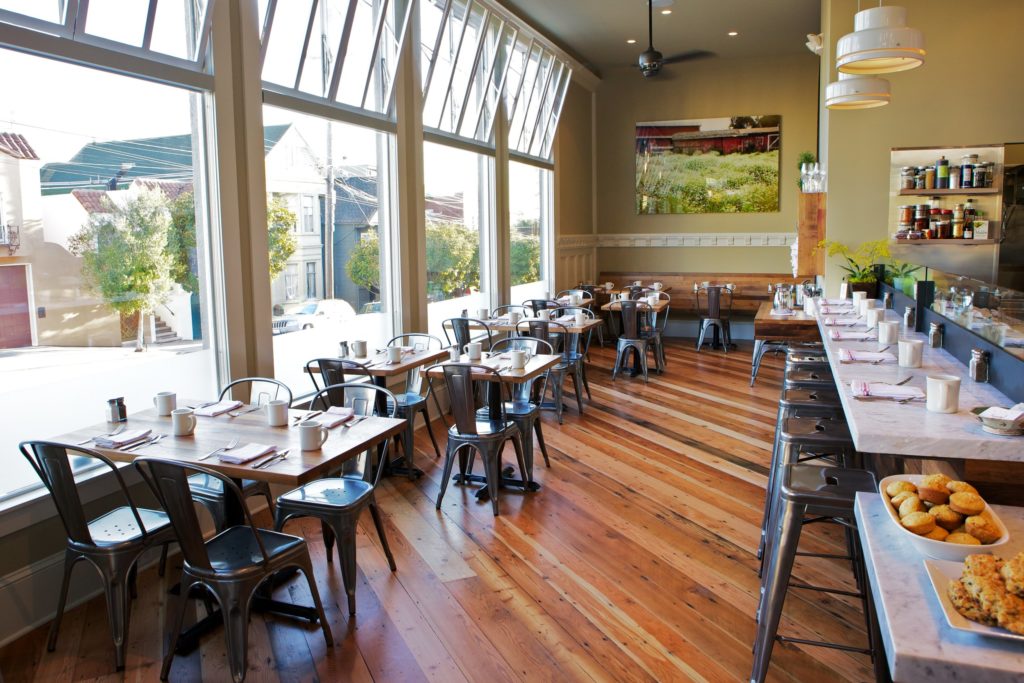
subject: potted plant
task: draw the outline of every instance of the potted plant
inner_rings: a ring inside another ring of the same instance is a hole
[[[921,266],[917,266],[909,263],[893,259],[890,264],[886,267],[886,282],[890,284],[897,290],[909,297],[915,297],[915,284],[917,280],[913,275],[916,271],[920,270]]]
[[[825,249],[828,256],[840,256],[846,261],[846,265],[839,266],[848,273],[846,279],[850,285],[850,291],[866,291],[868,298],[878,298],[878,285],[875,264],[887,262],[891,257],[887,240],[879,240],[863,242],[854,249],[845,244],[829,240],[824,240],[818,244],[818,249]]]

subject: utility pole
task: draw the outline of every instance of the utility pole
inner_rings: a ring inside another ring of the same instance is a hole
[[[335,201],[335,172],[333,164],[333,144],[332,123],[326,119],[325,153],[326,169],[326,189],[324,207],[323,252],[324,298],[336,298],[334,279],[335,273],[334,261]],[[320,2],[321,24],[320,46],[321,50],[322,93],[326,94],[329,88],[331,76],[330,61],[330,49],[328,43],[328,2]]]

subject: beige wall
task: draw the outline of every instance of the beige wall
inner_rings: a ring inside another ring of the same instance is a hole
[[[893,93],[892,103],[879,109],[855,111],[824,111],[828,121],[827,133],[829,182],[827,238],[855,245],[863,240],[884,239],[890,231],[887,225],[889,152],[891,147],[950,146],[1024,141],[1024,81],[1021,77],[1020,32],[1024,25],[1024,3],[1019,0],[992,0],[971,3],[951,0],[904,0],[899,3],[908,9],[909,25],[924,31],[927,53],[926,65],[911,71],[889,75]],[[854,0],[824,0],[823,15],[829,18],[825,40],[832,48],[839,37],[851,31],[857,4]],[[828,268],[829,281],[834,284],[842,274],[833,261]]]
[[[818,58],[808,53],[759,59],[709,59],[689,64],[668,66],[657,79],[643,79],[633,67],[607,72],[597,91],[597,230],[598,234],[710,232],[796,232],[797,159],[800,152],[817,150],[817,96]],[[774,113],[782,116],[781,200],[779,212],[756,214],[636,215],[634,205],[634,125],[639,121],[716,117]],[[748,272],[784,272],[789,270],[789,248],[718,247],[714,248],[634,248],[598,249],[601,270],[646,270]]]
[[[593,233],[593,94],[573,81],[568,90],[554,144],[555,174],[555,235],[588,234]]]

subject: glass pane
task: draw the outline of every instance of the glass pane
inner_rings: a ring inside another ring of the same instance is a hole
[[[399,56],[401,32],[406,26],[408,17],[412,10],[412,0],[391,0],[383,23],[378,51],[370,77],[369,85],[363,105],[364,108],[383,113],[390,109],[393,87]]]
[[[516,162],[509,162],[510,249],[512,288],[512,303],[519,303],[530,298],[546,298],[548,258],[548,244],[551,222],[551,195],[552,171]]]
[[[518,142],[521,137],[527,116],[527,110],[536,89],[542,58],[544,54],[542,49],[536,46],[531,51],[526,62],[518,97],[513,103],[509,136],[509,147],[519,151]]]
[[[123,396],[130,413],[151,407],[154,393],[164,390],[177,392],[180,401],[217,398],[217,330],[223,303],[215,297],[214,284],[221,279],[209,249],[219,228],[209,222],[207,183],[192,151],[205,149],[203,95],[43,58],[1,50],[0,89],[21,95],[6,102],[9,132],[24,136],[21,158],[8,157],[0,172],[0,187],[20,186],[16,201],[4,192],[6,218],[22,227],[20,249],[0,267],[0,341],[0,411],[8,428],[0,431],[4,476],[0,481],[1,495],[39,482],[15,447],[19,440],[45,438],[104,422],[106,399]],[[136,353],[140,332],[145,351]]]
[[[554,55],[544,52],[541,57],[537,75],[526,101],[520,104],[524,109],[524,117],[519,135],[515,138],[510,139],[510,147],[518,151],[527,152],[533,132],[537,123],[539,111],[543,105],[544,94],[550,86],[549,79],[555,64]]]
[[[441,128],[441,116],[449,91],[449,82],[452,77],[452,71],[463,34],[463,28],[469,16],[469,0],[453,0],[448,19],[442,29],[440,46],[429,68],[433,68],[425,95],[423,121],[426,127]],[[440,13],[432,2],[421,2],[421,17],[431,18]],[[424,65],[425,72],[430,70]]]
[[[551,157],[551,149],[559,121],[561,112],[564,105],[566,94],[571,81],[571,70],[566,67],[566,72],[552,108],[547,126],[545,130],[543,144],[538,156],[547,159]]]
[[[557,63],[554,69],[553,75],[549,82],[549,86],[545,92],[537,123],[528,144],[529,153],[535,156],[540,156],[551,117],[561,91],[561,87],[569,72],[563,63]]]
[[[455,64],[451,87],[442,111],[442,115],[438,128],[448,132],[457,132],[459,117],[467,91],[471,86],[475,74],[474,68],[477,52],[484,29],[487,12],[481,5],[474,4],[469,16],[469,20]]]
[[[492,15],[488,20],[484,39],[477,66],[471,77],[470,92],[466,102],[465,111],[460,114],[462,121],[457,132],[464,137],[475,138],[482,112],[496,101],[491,84],[492,70],[498,61],[504,62],[504,56],[499,54],[504,44],[501,40],[501,33],[503,29],[503,22],[496,16]]]
[[[262,80],[291,88],[294,87],[304,40],[313,0],[289,0],[287,5],[279,1],[275,14],[262,72]]]
[[[377,21],[381,0],[355,0],[357,5],[349,46],[345,58],[337,100],[355,106],[360,106],[372,58]]]
[[[89,4],[85,30],[88,34],[135,46],[142,46],[149,2],[144,1],[123,2],[125,0],[92,0]]]
[[[441,28],[441,21],[444,15],[445,0],[421,0],[419,4],[420,10],[418,16],[419,24],[421,59],[422,69],[421,67],[422,88],[427,86],[428,66],[433,58],[434,45]]]
[[[426,226],[427,291],[429,332],[445,339],[441,324],[445,319],[459,316],[464,309],[475,317],[477,309],[491,306],[486,290],[490,277],[486,270],[486,260],[480,256],[488,253],[488,235],[492,221],[493,158],[432,143],[424,143]]]
[[[184,59],[194,59],[196,46],[198,39],[197,31],[202,25],[207,3],[206,0],[191,1],[177,0],[163,0],[158,3],[154,24],[154,29],[150,47],[154,51]]]
[[[512,55],[516,37],[516,30],[510,26],[506,26],[503,32],[501,42],[496,52],[493,70],[487,87],[485,99],[478,117],[473,137],[482,141],[490,141],[493,124],[497,111],[503,88],[508,76],[510,61]]]
[[[275,376],[290,386],[297,397],[314,390],[303,364],[317,357],[337,357],[340,341],[366,340],[372,350],[383,346],[392,336],[390,280],[392,207],[392,136],[369,129],[335,122],[265,105],[264,109],[269,226],[276,236],[271,262]]]
[[[55,23],[63,23],[63,18],[61,7],[64,3],[59,0],[0,0],[0,9]]]

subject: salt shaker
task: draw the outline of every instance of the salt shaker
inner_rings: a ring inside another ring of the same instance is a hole
[[[905,331],[916,329],[916,312],[915,308],[911,306],[906,306],[904,312],[903,319]]]
[[[124,422],[128,418],[123,396],[117,398],[109,399],[107,402],[107,420],[110,422]]]
[[[883,297],[884,305],[884,309],[894,309],[893,297],[891,292],[885,292]]]
[[[988,382],[990,370],[989,358],[990,356],[989,352],[977,348],[971,350],[971,358],[969,364],[969,374],[971,379],[977,382]]]
[[[943,344],[944,326],[940,323],[933,322],[930,324],[929,335],[929,345],[933,348],[941,348]]]
[[[339,343],[339,357],[344,358],[349,357],[349,346],[347,341],[343,341]]]

